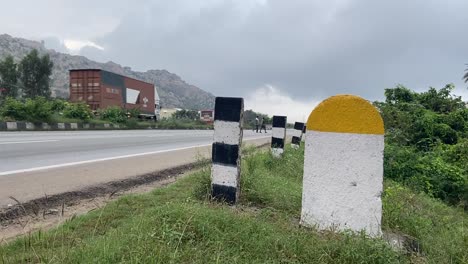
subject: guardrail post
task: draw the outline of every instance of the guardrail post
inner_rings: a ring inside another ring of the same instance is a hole
[[[216,199],[225,201],[231,204],[237,203],[240,191],[240,174],[241,152],[242,139],[243,131],[242,126],[244,106],[243,103],[243,98],[216,97],[215,103],[214,126],[214,141],[212,147],[211,193],[212,197]]]
[[[294,129],[292,133],[292,137],[291,146],[296,149],[298,149],[300,146],[303,134],[304,127],[305,127],[304,123],[300,122],[295,122],[294,127]]]
[[[274,157],[281,157],[281,156],[284,151],[284,147],[286,136],[286,129],[287,117],[285,116],[273,116],[272,127],[272,133],[271,150]]]
[[[359,97],[351,95],[338,95],[326,99],[315,108],[308,118],[305,147],[303,187],[301,225],[315,226],[320,229],[331,229],[360,231],[364,230],[369,236],[379,236],[381,232],[382,207],[381,196],[383,180],[384,127],[382,118],[376,108],[367,101]]]

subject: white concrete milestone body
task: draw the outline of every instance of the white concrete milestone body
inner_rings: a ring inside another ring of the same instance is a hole
[[[383,181],[383,165],[384,133],[383,122],[377,110],[368,102],[360,97],[348,95],[339,95],[327,99],[314,109],[308,118],[305,146],[301,224],[315,226],[320,229],[364,231],[371,236],[379,236],[381,232],[382,207],[381,196]]]

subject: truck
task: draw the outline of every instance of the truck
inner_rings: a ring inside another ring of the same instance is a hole
[[[140,117],[158,120],[160,109],[159,97],[155,85],[150,83],[100,69],[71,69],[69,73],[70,102],[84,102],[89,105],[90,109],[94,111],[101,109],[105,109],[112,106],[117,106],[128,110],[133,109],[138,109],[140,113]]]

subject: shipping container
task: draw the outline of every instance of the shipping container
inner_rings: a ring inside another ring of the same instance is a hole
[[[92,110],[104,109],[112,106],[116,106],[128,109],[138,109],[143,116],[156,117],[159,112],[159,98],[155,86],[152,84],[103,70],[99,69],[74,69],[70,71],[70,102],[84,102],[88,104]]]
[[[148,83],[107,71],[98,69],[75,69],[70,71],[70,102],[86,102],[92,110],[104,109],[110,106],[118,106],[127,109],[138,109],[143,115],[155,117],[159,109],[157,92],[153,84]]]

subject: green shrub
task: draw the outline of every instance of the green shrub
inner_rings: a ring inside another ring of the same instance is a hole
[[[92,113],[89,107],[86,103],[81,102],[79,103],[66,103],[63,112],[64,117],[69,118],[74,118],[82,120],[87,120],[91,119],[92,115]]]
[[[7,98],[4,102],[2,107],[0,111],[2,116],[6,117],[11,118],[17,121],[43,122],[46,122],[50,120],[53,114],[52,105],[50,101],[43,97],[37,97],[33,99],[26,99],[25,101],[21,101],[13,98]]]
[[[127,114],[126,110],[116,106],[112,106],[105,109],[99,111],[99,115],[100,115],[102,119],[110,121],[114,123],[122,123],[126,122],[127,118]]]
[[[60,99],[55,99],[51,101],[52,106],[51,107],[52,111],[56,112],[60,112],[64,110],[66,107],[68,103],[66,100]]]
[[[26,115],[25,111],[24,104],[18,100],[11,97],[9,97],[4,100],[2,105],[0,109],[0,115],[3,117],[12,119],[17,120],[25,120]]]

